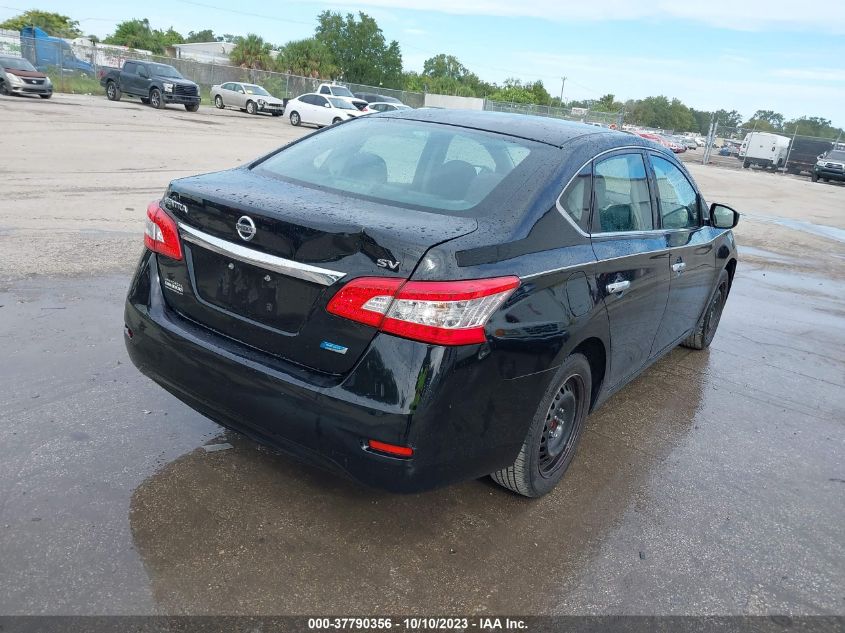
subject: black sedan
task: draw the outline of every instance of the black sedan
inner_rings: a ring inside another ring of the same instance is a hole
[[[244,167],[173,181],[163,198],[148,207],[144,251],[129,291],[125,311],[126,346],[134,363],[153,380],[211,419],[307,460],[329,466],[360,481],[395,491],[414,491],[490,474],[500,484],[528,497],[551,491],[571,462],[589,412],[676,345],[706,349],[716,332],[738,261],[732,231],[739,214],[724,205],[707,205],[689,174],[670,152],[644,139],[596,127],[522,115],[428,109],[362,117],[307,136]]]

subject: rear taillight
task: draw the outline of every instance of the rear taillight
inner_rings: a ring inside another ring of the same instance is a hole
[[[484,326],[491,316],[520,283],[516,276],[489,279],[434,282],[384,278],[357,278],[348,283],[336,293],[327,306],[327,312],[378,328],[382,331],[415,340],[442,345],[458,345],[482,343],[486,340]]]
[[[147,248],[157,253],[176,260],[181,260],[183,256],[176,222],[160,206],[158,200],[148,204],[145,228],[144,243]]]

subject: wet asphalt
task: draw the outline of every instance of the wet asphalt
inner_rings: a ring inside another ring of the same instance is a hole
[[[541,500],[526,501],[482,479],[421,495],[396,496],[365,488],[261,447],[206,420],[139,374],[127,359],[122,339],[122,300],[128,281],[126,276],[20,280],[0,293],[1,384],[0,407],[0,587],[0,613],[300,613],[616,613],[675,614],[842,613],[845,602],[845,465],[843,458],[845,311],[843,282],[741,266],[717,336],[709,351],[675,350],[593,414],[579,452],[562,486]],[[201,446],[229,442],[233,448],[209,453]]]
[[[176,176],[235,164],[293,137],[292,127],[230,112],[158,112],[130,103],[58,95],[46,103],[0,98],[0,119],[13,152],[0,154],[8,195],[0,206],[0,614],[721,614],[843,614],[845,605],[845,253],[840,187],[816,187],[796,179],[694,166],[707,196],[734,204],[747,213],[737,231],[741,261],[714,345],[702,353],[679,347],[595,411],[565,481],[539,501],[517,497],[483,479],[419,495],[397,496],[368,489],[264,448],[201,417],[140,374],[129,361],[123,345],[123,300],[140,247],[144,203]],[[51,143],[31,142],[49,128]],[[164,140],[173,143],[171,155],[161,155]],[[232,445],[210,453],[203,446]]]

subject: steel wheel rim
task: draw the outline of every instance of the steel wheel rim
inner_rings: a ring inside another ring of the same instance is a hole
[[[151,103],[154,107],[158,107],[160,99],[159,95],[157,91],[154,91],[152,94],[150,99]]]
[[[215,102],[216,106],[220,109],[222,109],[223,105],[222,98],[218,95],[215,100]]]
[[[585,399],[585,388],[583,380],[580,375],[575,374],[567,378],[556,393],[548,410],[540,440],[538,452],[538,466],[540,474],[547,478],[551,476],[564,464],[569,461],[574,450],[574,446],[578,431],[584,417],[583,410]]]
[[[108,95],[110,99],[114,99],[113,98],[115,94],[115,88],[113,83],[109,83],[108,88]]]

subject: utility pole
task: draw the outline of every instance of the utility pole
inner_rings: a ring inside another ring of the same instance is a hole
[[[560,102],[560,107],[563,108],[563,99],[565,80],[566,82],[567,77],[563,76],[565,77],[561,77],[561,81],[562,81],[561,85]]]

